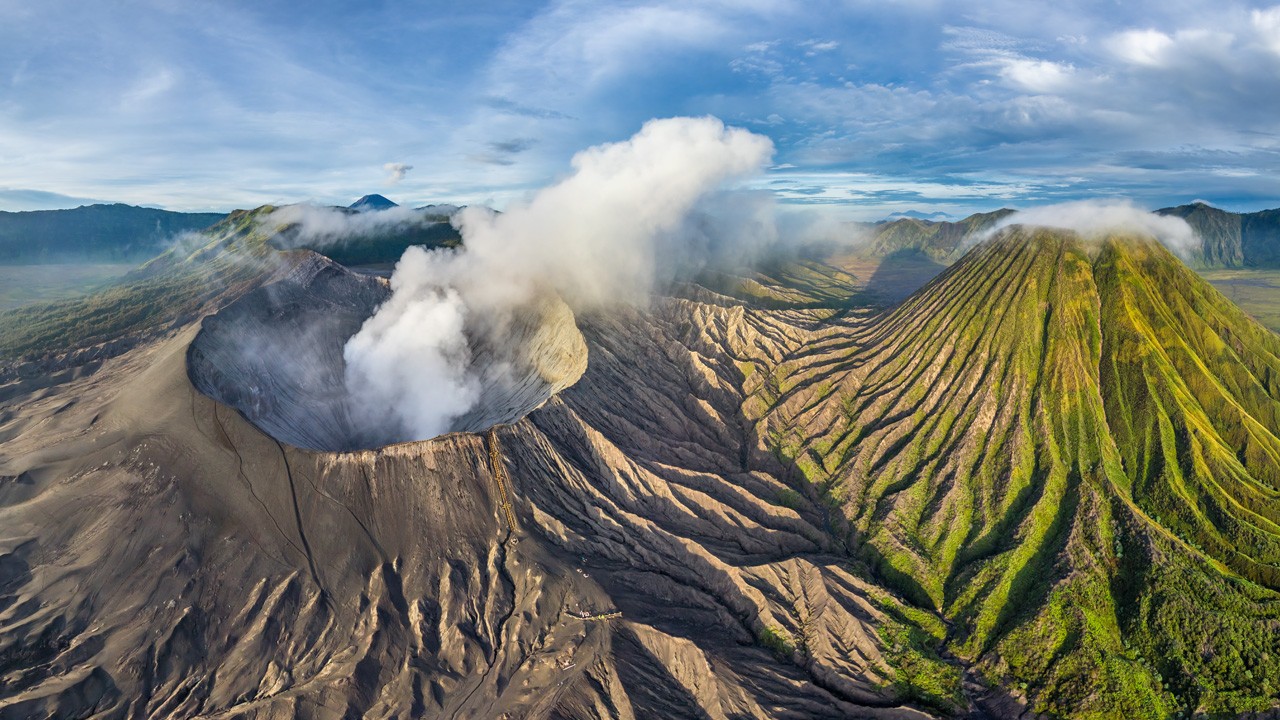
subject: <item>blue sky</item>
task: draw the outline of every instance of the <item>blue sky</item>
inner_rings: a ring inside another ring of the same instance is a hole
[[[709,114],[770,137],[777,147],[773,166],[759,182],[787,202],[820,206],[849,219],[874,219],[898,210],[966,212],[1097,197],[1127,197],[1150,207],[1202,199],[1239,211],[1280,205],[1280,5],[1181,0],[1154,2],[1026,2],[687,0],[676,2],[226,2],[187,0],[87,2],[0,0],[0,210],[67,207],[98,199],[186,210],[217,210],[301,201],[345,204],[370,191],[409,205],[438,202],[503,204],[565,174],[573,152],[594,144],[628,138],[650,117]],[[394,164],[413,166],[394,182]]]

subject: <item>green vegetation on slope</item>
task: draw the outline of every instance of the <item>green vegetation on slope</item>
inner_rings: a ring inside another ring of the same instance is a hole
[[[1232,713],[1280,706],[1274,681],[1280,672],[1280,430],[1280,339],[1259,326],[1154,241],[1127,237],[1089,244],[1070,233],[1014,229],[975,249],[921,292],[859,333],[855,342],[818,341],[779,367],[764,436],[788,439],[783,449],[842,511],[852,527],[850,544],[887,584],[948,623],[947,648],[1003,686],[1024,689],[1038,711],[1070,717],[1166,717],[1179,712]]]
[[[1214,208],[1199,201],[1192,204],[1156,210],[1160,214],[1180,217],[1187,221],[1201,241],[1201,248],[1190,260],[1194,265],[1206,267],[1280,267],[1280,209],[1240,214]]]
[[[269,209],[233,213],[192,244],[171,248],[105,290],[86,297],[18,308],[0,315],[0,359],[11,361],[20,357],[43,356],[71,351],[131,335],[152,332],[199,311],[202,306],[225,293],[246,287],[274,267],[270,260],[273,253],[258,228],[258,217]]]
[[[0,212],[0,262],[8,264],[75,262],[137,262],[160,253],[178,234],[202,230],[222,220],[226,215],[215,213],[181,213],[119,204],[105,205],[99,204],[72,209],[23,212]]]
[[[975,214],[957,222],[936,222],[907,218],[879,224],[872,228],[872,236],[862,253],[881,258],[905,251],[917,252],[935,261],[949,263],[957,259],[1001,220],[1014,213],[1012,209],[1002,209],[992,212]]]

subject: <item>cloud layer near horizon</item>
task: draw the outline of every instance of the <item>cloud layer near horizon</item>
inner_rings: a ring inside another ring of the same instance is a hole
[[[849,217],[871,218],[909,207],[963,213],[1006,205],[1025,206],[1097,196],[1128,196],[1149,207],[1201,198],[1242,210],[1280,203],[1280,5],[1192,0],[1173,3],[1020,2],[795,3],[778,0],[497,3],[447,13],[427,2],[367,7],[355,16],[342,6],[318,3],[302,24],[290,8],[214,2],[196,5],[145,0],[99,5],[53,0],[35,5],[0,2],[0,181],[12,197],[35,198],[34,191],[200,210],[311,201],[344,205],[392,179],[402,203],[505,204],[550,181],[576,149],[631,134],[652,116],[710,114],[774,139],[777,167],[759,182],[788,202],[833,207]]]

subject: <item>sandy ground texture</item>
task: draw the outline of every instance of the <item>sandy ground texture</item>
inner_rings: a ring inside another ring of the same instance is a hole
[[[9,387],[0,416],[0,717],[188,718],[749,718],[919,718],[938,713],[909,695],[889,662],[884,630],[899,622],[902,601],[858,577],[828,508],[807,494],[745,414],[744,377],[776,365],[819,319],[812,311],[757,311],[709,293],[703,298],[657,300],[653,307],[578,318],[587,368],[578,381],[531,412],[492,429],[369,450],[330,452],[299,449],[268,436],[236,410],[197,391],[188,372],[189,348],[202,327],[197,321],[92,368]],[[958,714],[1020,711],[967,679]]]

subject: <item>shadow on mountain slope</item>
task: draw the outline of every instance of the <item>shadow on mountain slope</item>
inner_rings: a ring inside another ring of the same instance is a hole
[[[894,251],[880,259],[874,271],[866,281],[864,290],[867,294],[888,304],[897,304],[914,293],[948,267],[916,249],[903,249]]]

